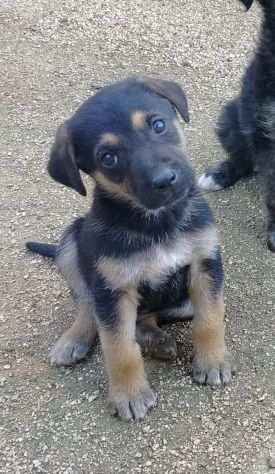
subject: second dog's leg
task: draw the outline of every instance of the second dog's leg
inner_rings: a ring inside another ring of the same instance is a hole
[[[270,251],[275,252],[275,190],[273,189],[268,191],[267,195],[266,202],[268,213],[268,227],[267,231],[268,233],[267,240],[267,244]],[[273,186],[275,187],[275,180]]]
[[[264,193],[267,212],[267,245],[270,251],[275,252],[275,141],[273,136],[274,130],[270,127],[274,123],[274,119],[270,126],[269,118],[264,115],[261,122],[259,122],[262,128],[259,127],[256,137],[255,158],[255,167],[257,170],[259,181]]]
[[[270,251],[275,252],[275,147],[271,142],[264,152],[262,149],[256,156],[259,173],[259,177],[261,181],[261,184],[264,190],[267,210],[267,245]]]
[[[234,100],[225,105],[217,125],[217,135],[223,147],[228,154],[229,158],[206,171],[199,179],[198,183],[200,188],[203,190],[213,191],[223,189],[234,185],[239,179],[251,176],[253,173],[253,159],[252,154],[248,146],[245,138],[241,132],[238,115],[238,101]]]
[[[72,326],[61,336],[51,351],[50,358],[51,363],[57,365],[66,365],[64,366],[72,365],[84,358],[95,341],[97,333],[97,328],[93,312],[93,305],[90,303],[81,303],[79,309],[78,315]]]

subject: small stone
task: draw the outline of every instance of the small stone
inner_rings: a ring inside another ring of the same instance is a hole
[[[94,401],[98,398],[98,393],[95,393],[91,395],[88,397],[88,402],[90,403]]]

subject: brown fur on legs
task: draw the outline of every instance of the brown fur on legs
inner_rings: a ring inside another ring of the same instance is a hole
[[[92,346],[95,342],[97,334],[97,326],[94,317],[92,304],[81,303],[80,306],[78,315],[71,327],[60,337],[50,353],[50,360],[51,364],[68,366],[76,363],[85,357]]]
[[[171,335],[168,334],[158,326],[156,314],[151,314],[137,321],[136,334],[137,341],[140,345],[144,354],[148,354],[148,355],[157,359],[164,360],[174,360],[177,356],[177,346],[176,342]]]
[[[106,328],[101,327],[99,331],[105,362],[106,369],[109,377],[110,389],[110,406],[113,413],[125,420],[138,420],[143,419],[148,410],[156,405],[156,396],[150,387],[146,378],[144,368],[140,347],[136,341],[135,335],[136,331],[136,314],[137,304],[132,296],[125,294],[120,297],[116,325],[116,327]]]
[[[201,383],[207,383],[211,385],[217,385],[230,383],[231,378],[231,373],[229,361],[227,359],[224,337],[224,304],[222,291],[217,294],[213,294],[211,286],[211,279],[208,275],[197,269],[192,274],[190,297],[194,307],[194,316],[192,333],[193,343],[193,377],[196,382]]]

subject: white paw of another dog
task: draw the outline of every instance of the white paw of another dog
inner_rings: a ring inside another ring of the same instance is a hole
[[[222,188],[219,184],[215,182],[214,177],[206,173],[204,173],[199,177],[197,182],[198,186],[201,190],[210,191],[217,191],[222,189]]]

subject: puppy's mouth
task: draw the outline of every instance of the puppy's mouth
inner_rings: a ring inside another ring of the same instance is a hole
[[[155,193],[147,193],[147,195],[142,196],[139,200],[141,206],[148,211],[157,212],[171,209],[175,206],[180,203],[185,204],[191,196],[190,189],[179,189],[178,191],[174,191],[169,193],[168,192],[160,196],[158,195],[152,195]]]

